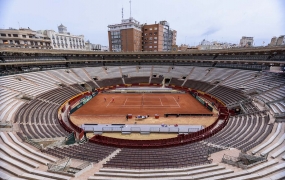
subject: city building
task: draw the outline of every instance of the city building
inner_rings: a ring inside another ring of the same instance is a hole
[[[87,51],[101,51],[101,45],[100,44],[96,44],[90,43],[89,39],[88,41],[85,42],[85,47]]]
[[[101,46],[101,51],[107,52],[108,50],[109,52],[109,47],[107,46]]]
[[[285,35],[282,35],[277,38],[275,35],[273,38],[272,38],[270,43],[269,46],[276,46],[285,45]]]
[[[141,25],[138,21],[131,17],[128,19],[122,19],[121,23],[119,24],[108,25],[108,31],[109,47],[110,51],[119,52],[134,52],[141,51],[141,37],[142,39]]]
[[[163,51],[163,25],[154,23],[156,24],[152,24],[148,25],[146,24],[142,26],[142,50],[145,51]]]
[[[177,31],[170,29],[169,23],[166,21],[160,21],[159,23],[151,24],[141,24],[132,17],[128,19],[123,19],[120,24],[109,25],[108,28],[109,47],[110,51],[119,52],[126,52],[147,51],[171,51],[176,44]]]
[[[277,41],[277,37],[275,35],[273,38],[272,36],[271,43],[270,41],[269,46],[276,46]]]
[[[227,49],[237,47],[237,45],[235,44],[224,42],[213,41],[211,42],[204,39],[197,47],[198,50],[207,50],[222,49]]]
[[[142,50],[145,51],[172,51],[174,46],[176,45],[176,39],[177,31],[170,29],[169,23],[166,21],[160,21],[159,23],[151,24],[144,24],[142,27]]]
[[[178,48],[179,51],[187,51],[188,48],[190,48],[189,45],[183,44],[181,44]]]
[[[8,47],[23,48],[27,48],[46,49],[50,49],[52,48],[51,43],[51,39],[45,34],[40,33],[29,28],[24,28],[16,29],[11,28],[7,29],[0,29],[0,47]]]
[[[253,46],[253,41],[254,43],[253,37],[248,37],[242,36],[241,40],[240,41],[240,46],[243,47],[249,47]]]
[[[285,35],[281,35],[283,36],[279,36],[276,43],[277,46],[284,45],[285,45]]]
[[[42,31],[42,33],[48,36],[51,40],[51,45],[53,49],[64,50],[86,50],[85,46],[84,37],[83,35],[71,35],[68,31],[67,33],[67,28],[61,24],[62,25],[58,26],[58,32],[56,32],[53,30],[48,30]]]

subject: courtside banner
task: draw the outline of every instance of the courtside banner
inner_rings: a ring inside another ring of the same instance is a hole
[[[83,98],[79,100],[78,105],[77,105],[73,108],[70,110],[70,114],[72,114],[73,113],[89,101],[99,93],[97,92],[95,92],[90,95],[86,96]]]

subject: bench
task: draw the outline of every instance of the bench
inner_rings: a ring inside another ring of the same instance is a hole
[[[27,153],[17,146],[13,144],[8,140],[3,132],[0,132],[0,135],[1,137],[5,143],[6,144],[19,153],[24,156],[26,156],[26,157],[34,160],[45,165],[47,165],[49,162],[45,160],[43,160],[33,155]]]
[[[279,123],[277,127],[276,132],[271,136],[272,137],[260,146],[252,151],[252,154],[254,154],[261,150],[262,149],[267,146],[272,142],[273,142],[273,140],[277,137],[280,132],[282,127],[282,123]]]
[[[45,155],[36,151],[31,148],[20,142],[19,141],[16,137],[12,132],[8,132],[9,136],[13,139],[14,142],[30,152],[36,155],[46,159],[53,162],[56,162],[56,159],[53,158]]]
[[[8,155],[14,158],[15,159],[16,159],[34,168],[38,168],[39,166],[39,165],[35,163],[30,161],[30,160],[25,158],[21,156],[19,156],[14,153],[10,151],[10,149],[1,144],[0,145],[0,149]]]

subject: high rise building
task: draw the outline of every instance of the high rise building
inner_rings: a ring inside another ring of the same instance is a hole
[[[177,31],[170,29],[169,23],[166,21],[161,21],[158,23],[152,24],[146,25],[148,24],[144,24],[142,27],[142,50],[145,51],[171,51],[173,45],[176,45],[176,39]]]
[[[148,51],[172,51],[172,46],[176,46],[176,39],[177,31],[170,29],[169,23],[166,21],[160,21],[159,23],[151,24],[141,24],[137,21],[131,17],[131,18],[127,19],[123,19],[120,24],[109,25],[108,28],[109,47],[110,51],[119,52],[125,52]]]
[[[142,35],[140,23],[136,20],[134,18],[130,17],[129,19],[122,19],[121,23],[119,24],[108,25],[108,31],[109,47],[110,51],[117,52],[136,52],[141,51],[141,35]]]
[[[142,28],[142,50],[145,51],[163,51],[163,45],[164,41],[163,36],[163,25],[159,24],[154,24],[148,25],[144,24]]]

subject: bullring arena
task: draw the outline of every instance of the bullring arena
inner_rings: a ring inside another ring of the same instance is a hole
[[[285,103],[284,98],[285,84],[284,71],[277,71],[271,66],[284,67],[285,57],[285,48],[271,48],[206,51],[207,54],[196,51],[184,53],[180,52],[131,53],[79,52],[75,51],[65,52],[52,50],[4,48],[0,50],[1,71],[0,84],[0,179],[78,179],[82,180],[105,179],[256,179],[272,180],[284,179],[285,161]]]

